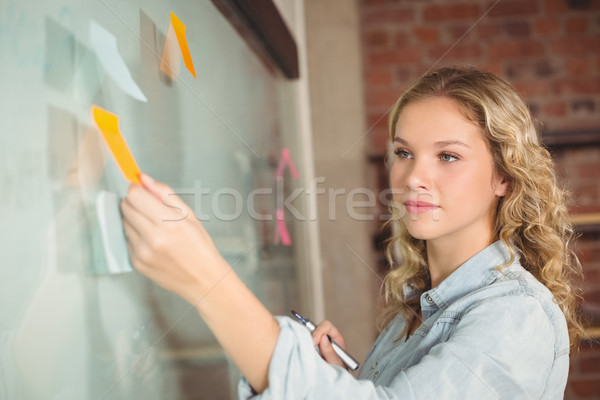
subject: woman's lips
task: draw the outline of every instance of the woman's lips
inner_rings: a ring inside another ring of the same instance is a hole
[[[439,208],[439,206],[431,203],[420,201],[405,201],[404,204],[407,211],[412,214],[419,214],[423,213]]]

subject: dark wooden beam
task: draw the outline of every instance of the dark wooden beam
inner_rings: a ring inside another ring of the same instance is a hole
[[[297,48],[294,38],[286,25],[273,0],[212,0],[213,3],[246,41],[269,66],[277,68],[287,79],[295,79],[299,77],[299,72]]]
[[[595,129],[570,130],[546,132],[542,134],[542,141],[545,146],[551,148],[558,148],[582,146],[596,145],[600,145],[600,128]]]

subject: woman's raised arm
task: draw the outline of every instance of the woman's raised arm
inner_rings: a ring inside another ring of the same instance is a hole
[[[269,365],[280,331],[279,325],[275,319],[239,278],[218,252],[211,239],[192,211],[174,192],[169,186],[155,181],[146,175],[141,175],[142,185],[132,185],[121,207],[131,261],[136,269],[162,287],[175,293],[194,305],[228,354],[239,368],[253,388],[260,393],[268,386],[268,373]]]

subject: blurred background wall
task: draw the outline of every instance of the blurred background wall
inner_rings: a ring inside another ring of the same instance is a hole
[[[467,64],[497,73],[511,82],[525,99],[538,121],[542,140],[553,156],[562,185],[571,191],[573,200],[570,209],[580,237],[575,244],[585,272],[583,310],[590,321],[592,340],[585,342],[580,353],[572,357],[571,371],[566,394],[567,399],[600,399],[600,354],[598,346],[600,315],[600,0],[594,0],[364,0],[306,0],[307,53],[316,171],[316,176],[327,176],[327,187],[354,187],[365,182],[375,194],[388,187],[388,173],[384,163],[388,140],[387,117],[392,104],[409,84],[433,68],[458,64]],[[366,299],[369,291],[376,296],[380,279],[388,269],[382,250],[387,233],[382,230],[384,210],[380,203],[369,222],[357,221],[333,224],[325,218],[320,219],[321,245],[323,260],[326,317],[333,320],[349,337],[348,344],[364,350],[372,340],[367,331],[354,330],[363,315],[374,314],[376,303],[363,303],[364,307],[373,307],[371,311],[353,311],[358,297]],[[354,276],[360,268],[378,273],[374,279],[363,273],[368,278],[364,286],[355,286],[364,275]],[[359,250],[351,251],[344,243],[350,237],[364,245]],[[323,200],[320,204],[320,217],[326,216],[327,203]],[[365,238],[359,230],[370,229],[370,238]]]
[[[400,92],[411,82],[433,68],[456,64],[467,64],[495,72],[510,81],[525,99],[534,115],[540,122],[541,137],[555,159],[557,172],[563,184],[572,192],[573,202],[570,208],[580,236],[576,244],[585,273],[583,310],[590,317],[592,326],[600,327],[600,27],[600,0],[462,0],[449,2],[441,0],[359,0],[358,5],[360,17],[368,140],[368,155],[371,171],[380,178],[372,181],[378,191],[387,187],[387,172],[383,164],[387,141],[387,113]],[[587,342],[579,355],[573,357],[566,399],[600,399],[600,353],[598,347],[598,329],[591,329],[594,340]],[[385,236],[378,228],[373,233],[377,244]],[[386,268],[381,256],[379,265]]]

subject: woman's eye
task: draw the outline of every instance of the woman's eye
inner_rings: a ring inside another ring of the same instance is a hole
[[[448,153],[444,153],[440,154],[440,160],[444,162],[452,162],[458,160],[458,156]]]
[[[403,158],[406,159],[411,158],[411,154],[407,151],[402,149],[398,149],[394,150],[394,152],[399,158]]]

